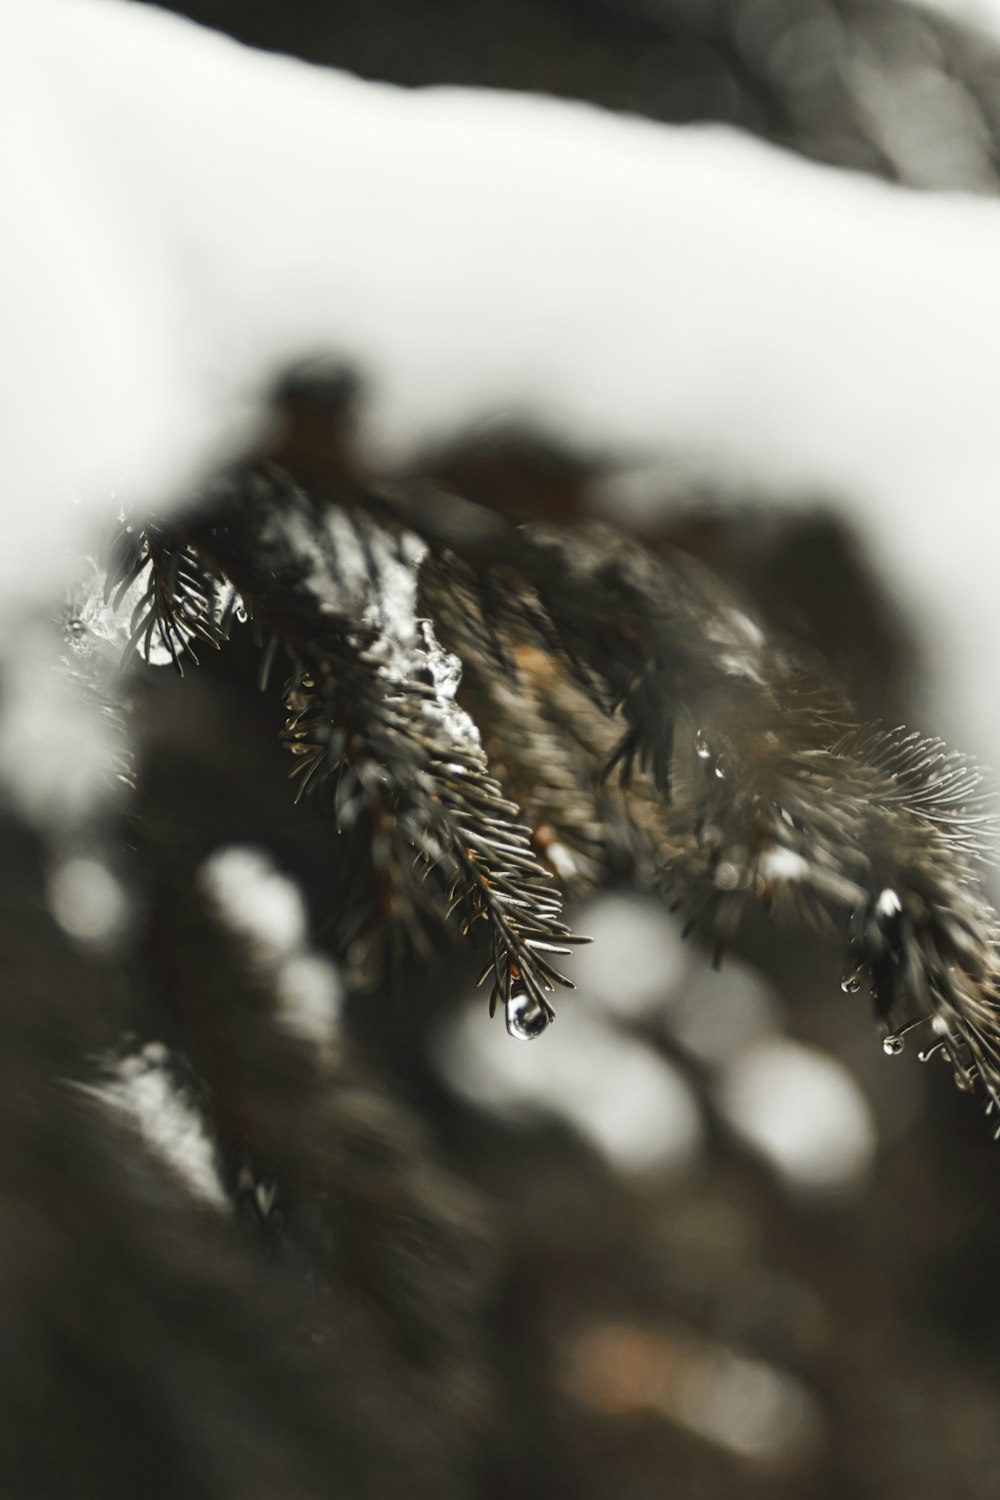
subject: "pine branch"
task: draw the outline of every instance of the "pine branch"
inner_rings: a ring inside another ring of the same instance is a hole
[[[135,596],[129,628],[129,641],[121,664],[125,667],[134,652],[149,662],[155,639],[168,655],[180,677],[184,675],[183,658],[199,666],[195,642],[202,642],[217,650],[228,639],[234,619],[246,616],[238,595],[229,583],[212,573],[190,546],[154,522],[138,530],[125,522],[118,525],[109,550],[104,600],[118,610],[127,596]]]
[[[981,886],[980,866],[995,824],[972,762],[912,732],[858,726],[851,704],[837,688],[770,639],[720,582],[681,556],[659,558],[602,528],[578,528],[567,536],[532,527],[517,527],[459,501],[423,489],[378,491],[371,503],[402,518],[428,540],[436,567],[457,604],[476,597],[479,578],[503,579],[505,607],[484,631],[467,603],[459,627],[467,652],[480,654],[482,672],[510,670],[519,643],[528,638],[541,653],[554,651],[606,721],[625,720],[626,729],[608,754],[608,733],[576,712],[594,764],[618,772],[628,814],[658,849],[663,884],[689,921],[720,948],[732,938],[749,899],[838,936],[848,955],[844,988],[854,993],[867,980],[887,1052],[899,1052],[908,1029],[929,1023],[935,1042],[922,1056],[943,1052],[963,1088],[981,1081],[990,1110],[1000,1103],[999,922]]]
[[[533,843],[564,888],[578,894],[594,887],[607,875],[609,838],[600,807],[605,798],[585,747],[573,741],[552,713],[550,684],[544,681],[549,667],[564,676],[554,656],[527,644],[502,639],[490,616],[491,601],[463,592],[428,559],[421,570],[421,598],[449,649],[463,662],[460,698],[480,728],[491,767],[508,794],[531,820]],[[495,618],[502,618],[502,605],[493,609]]]
[[[547,996],[570,981],[551,962],[578,940],[562,921],[559,891],[533,850],[528,830],[492,775],[474,724],[452,701],[458,666],[441,651],[428,624],[415,620],[414,539],[387,531],[367,517],[317,507],[280,472],[270,470],[238,484],[239,514],[189,531],[190,540],[210,568],[233,578],[258,621],[293,663],[286,691],[286,742],[295,755],[299,797],[333,780],[336,816],[345,827],[363,813],[370,824],[374,861],[382,879],[383,916],[416,934],[429,906],[456,916],[463,933],[485,924],[490,948],[491,1012],[502,1002],[513,1035],[537,1035],[555,1015]]]
[[[771,640],[719,580],[680,555],[659,557],[601,527],[558,532],[511,525],[496,515],[425,489],[354,495],[346,508],[319,504],[276,468],[230,477],[214,496],[214,518],[173,532],[155,528],[122,544],[113,576],[120,594],[149,572],[132,620],[130,645],[160,637],[177,665],[195,637],[220,643],[237,590],[265,641],[263,678],[279,649],[291,662],[285,731],[301,796],[330,782],[340,826],[365,818],[381,889],[381,917],[421,940],[423,916],[447,910],[463,931],[488,930],[492,1012],[502,1001],[514,1035],[537,1035],[553,1016],[549,994],[567,979],[551,963],[577,940],[562,921],[560,897],[545,865],[572,879],[565,850],[590,879],[625,849],[640,869],[653,855],[664,890],[719,951],[732,938],[749,900],[835,935],[845,947],[848,991],[868,983],[887,1051],[899,1051],[905,1031],[927,1022],[963,1088],[981,1080],[991,1108],[1000,1103],[997,919],[980,885],[980,859],[992,822],[972,763],[909,732],[858,727],[851,705],[826,675]],[[415,573],[424,549],[423,596],[465,666],[466,698],[487,731],[489,759],[471,717],[454,700],[460,669],[416,611]]]

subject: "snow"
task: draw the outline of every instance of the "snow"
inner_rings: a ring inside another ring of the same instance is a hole
[[[983,31],[996,37],[1000,37],[1000,0],[923,0],[922,8],[931,13],[935,12],[962,24],[977,27]]]
[[[465,753],[481,749],[479,730],[469,715],[454,701],[461,678],[460,658],[442,649],[430,620],[417,617],[418,569],[427,552],[427,544],[413,533],[393,531],[371,519],[331,505],[324,515],[325,535],[319,539],[295,507],[274,514],[271,523],[286,545],[291,545],[301,576],[298,586],[310,590],[321,612],[348,617],[372,634],[365,646],[366,657],[375,665],[389,696],[395,685],[432,683],[435,693],[416,699],[435,739]]]
[[[56,582],[66,550],[82,548],[119,493],[138,505],[176,503],[200,474],[261,436],[271,380],[295,361],[318,354],[344,362],[366,381],[358,435],[379,470],[482,423],[517,423],[621,467],[734,476],[787,494],[831,493],[861,529],[929,645],[950,735],[1000,762],[1000,706],[973,668],[1000,632],[1000,594],[991,586],[1000,455],[994,436],[994,396],[1000,375],[1000,203],[961,194],[923,195],[801,161],[721,127],[674,129],[549,99],[450,89],[406,92],[260,55],[156,10],[107,0],[7,0],[0,12],[0,132],[7,210],[0,292],[0,407],[6,414],[0,476],[10,518],[0,568],[0,592],[8,609]]]
[[[766,880],[794,882],[806,880],[811,870],[808,861],[802,856],[794,851],[778,846],[763,851],[757,862],[758,873]]]
[[[228,1210],[229,1204],[218,1171],[215,1145],[207,1133],[202,1116],[171,1075],[169,1051],[162,1043],[150,1042],[139,1053],[123,1058],[116,1066],[111,1080],[101,1087],[83,1086],[83,1091],[123,1117],[137,1131],[149,1149],[177,1175],[193,1195],[216,1210]]]
[[[117,666],[130,639],[132,615],[148,590],[149,578],[146,568],[135,578],[116,605],[117,589],[108,600],[104,598],[107,574],[95,558],[84,558],[69,593],[68,610],[68,633],[72,647],[77,654],[103,657],[112,668]],[[169,649],[163,645],[158,632],[153,631],[146,660],[152,665],[169,665],[173,659]]]

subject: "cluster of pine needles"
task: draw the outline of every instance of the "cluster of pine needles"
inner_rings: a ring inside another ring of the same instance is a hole
[[[147,655],[157,641],[181,672],[246,620],[261,649],[261,687],[280,678],[287,715],[283,732],[298,796],[322,793],[336,829],[363,828],[377,876],[372,923],[424,946],[429,922],[446,921],[485,943],[491,1014],[501,1006],[514,1037],[537,1037],[551,1022],[564,959],[581,939],[563,921],[563,902],[614,879],[658,885],[695,931],[721,953],[750,901],[823,931],[844,952],[845,990],[869,989],[886,1051],[900,1051],[907,1030],[926,1028],[924,1055],[943,1054],[962,1088],[982,1087],[988,1112],[1000,1106],[999,924],[981,883],[993,824],[979,774],[969,759],[913,732],[863,724],[828,675],[773,641],[718,579],[682,553],[657,554],[605,526],[522,526],[426,485],[308,491],[275,465],[258,465],[225,475],[185,522],[121,521],[108,554],[106,597],[136,597],[128,654]]]

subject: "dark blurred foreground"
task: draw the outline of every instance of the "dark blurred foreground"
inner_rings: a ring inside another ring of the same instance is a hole
[[[48,914],[37,846],[11,829],[2,873],[5,968],[3,1129],[4,1493],[15,1497],[419,1495],[730,1496],[993,1496],[1000,1453],[995,1149],[979,1112],[935,1069],[883,1058],[858,999],[844,995],[821,947],[761,928],[744,942],[783,998],[788,1031],[854,1068],[874,1114],[878,1144],[865,1172],[823,1192],[782,1176],[735,1134],[717,1107],[709,1069],[651,1012],[624,1023],[654,1053],[681,1065],[701,1123],[696,1148],[680,1159],[626,1171],[553,1116],[484,1113],[447,1090],[427,1048],[471,984],[470,954],[444,949],[440,966],[406,965],[402,991],[350,999],[342,1042],[332,1057],[281,1028],[273,981],[208,908],[197,869],[218,845],[259,843],[307,892],[319,943],[365,861],[308,811],[290,812],[274,707],[256,693],[250,654],[235,641],[228,656],[182,682],[155,668],[139,696],[146,744],[138,814],[122,869],[134,883],[137,917],[124,964],[81,955]],[[198,1201],[133,1128],[88,1091],[124,1055],[200,1104],[222,1136],[221,1178],[236,1207],[221,1212]],[[562,1000],[559,1023],[537,1045],[556,1077],[580,998]],[[515,1048],[479,998],[472,1023],[499,1049]],[[736,1034],[746,1022],[738,985],[722,1022]],[[611,969],[641,962],[626,927]],[[681,982],[697,996],[702,960],[694,954]],[[667,984],[661,1007],[675,1015],[685,999]],[[813,1129],[809,1097],[799,1100],[801,1137]],[[585,954],[574,968],[586,990]]]

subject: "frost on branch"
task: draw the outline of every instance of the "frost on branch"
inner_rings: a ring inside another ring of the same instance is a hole
[[[284,741],[295,758],[296,797],[332,787],[332,823],[343,832],[362,822],[368,834],[378,883],[375,911],[396,942],[401,931],[426,950],[425,919],[440,912],[454,918],[461,933],[486,934],[490,958],[482,979],[491,978],[490,1013],[502,1003],[512,1035],[536,1036],[555,1015],[548,997],[557,985],[572,986],[553,962],[579,941],[561,919],[560,893],[512,802],[492,775],[474,722],[456,702],[458,661],[440,648],[430,621],[415,617],[416,567],[425,549],[410,533],[386,529],[364,513],[316,504],[281,471],[273,468],[238,477],[216,489],[211,517],[172,534],[158,526],[115,543],[108,587],[122,591],[146,568],[149,582],[136,608],[129,644],[148,650],[157,632],[179,663],[177,641],[189,651],[194,631],[220,645],[227,623],[216,598],[241,598],[262,643],[261,682],[266,685],[279,654],[286,664]],[[359,966],[378,931],[354,937],[354,963]]]

